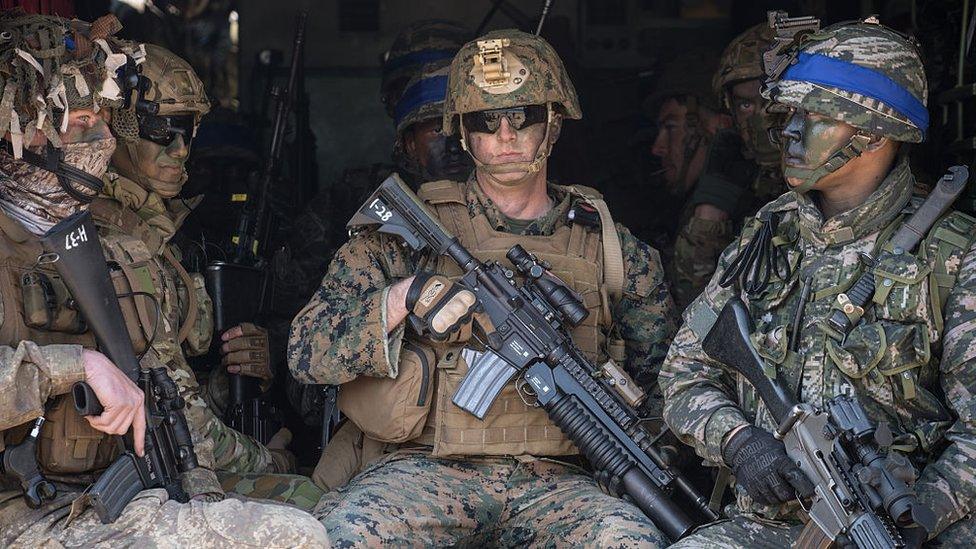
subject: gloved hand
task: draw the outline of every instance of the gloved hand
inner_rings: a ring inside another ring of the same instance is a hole
[[[433,339],[440,341],[451,341],[458,342],[467,340],[471,334],[471,321],[477,301],[473,293],[452,282],[443,275],[424,272],[416,275],[407,292],[405,302],[406,307],[422,324],[425,332]]]
[[[815,488],[806,476],[787,455],[783,443],[775,439],[772,434],[758,427],[750,425],[733,434],[726,444],[722,454],[724,460],[731,468],[738,484],[742,486],[753,500],[760,504],[775,505],[791,501],[798,495],[805,497],[811,496]]]
[[[905,547],[909,549],[917,549],[922,547],[928,537],[928,533],[925,528],[917,525],[913,527],[899,529],[905,541]]]
[[[264,328],[246,322],[228,329],[221,336],[223,343],[221,350],[222,357],[221,362],[226,368],[228,373],[242,375],[259,379],[262,391],[266,391],[270,386],[273,376],[270,364],[268,331]]]

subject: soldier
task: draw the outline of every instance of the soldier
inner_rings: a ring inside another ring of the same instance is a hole
[[[753,215],[759,208],[785,191],[779,164],[780,159],[779,148],[770,141],[769,130],[782,126],[782,114],[770,112],[771,102],[760,97],[760,86],[762,74],[761,53],[771,45],[773,30],[764,21],[736,37],[726,48],[712,82],[713,90],[732,117],[733,128],[720,130],[711,142],[703,170],[688,203],[693,212],[684,222],[677,235],[671,269],[672,292],[679,309],[683,309],[703,290],[714,270],[721,252],[731,241],[734,234],[733,223],[742,217]]]
[[[207,492],[198,488],[196,475],[185,475],[184,488],[199,500],[184,504],[169,499],[166,489],[148,489],[136,495],[113,524],[102,524],[82,490],[113,460],[117,445],[107,434],[123,434],[132,427],[136,453],[144,452],[145,406],[143,392],[95,348],[94,338],[78,315],[62,281],[44,260],[38,236],[68,215],[88,207],[116,145],[107,123],[109,111],[123,104],[116,69],[142,56],[141,49],[118,46],[109,36],[120,27],[112,15],[91,24],[11,11],[0,14],[3,103],[4,150],[0,151],[0,251],[3,257],[3,321],[0,333],[0,427],[3,449],[20,443],[36,418],[47,417],[39,433],[37,458],[40,468],[57,487],[57,496],[31,509],[8,471],[0,479],[0,546],[190,545],[208,547],[237,544],[283,547],[328,543],[323,529],[308,514],[284,506],[234,500],[210,501]],[[92,387],[105,412],[82,420],[67,395],[73,383],[84,380]],[[51,158],[62,160],[74,170],[51,165]]]
[[[338,251],[318,291],[292,324],[288,366],[302,382],[340,384],[340,408],[371,438],[403,444],[400,449],[373,463],[343,487],[325,496],[315,511],[337,542],[352,545],[413,544],[432,546],[475,544],[513,546],[519,544],[605,546],[661,545],[667,541],[634,505],[602,493],[594,480],[578,467],[577,451],[542,410],[525,403],[512,382],[506,387],[483,422],[452,405],[451,398],[467,368],[460,351],[473,332],[469,313],[475,296],[450,282],[461,272],[443,257],[415,258],[391,235],[368,232],[353,237]],[[513,30],[497,31],[464,45],[451,64],[442,132],[459,135],[477,168],[468,182],[445,180],[423,184],[417,194],[479,259],[500,258],[516,242],[542,257],[583,296],[591,314],[573,336],[588,357],[598,362],[614,355],[643,386],[650,386],[672,329],[672,302],[663,280],[658,253],[613,222],[597,192],[584,187],[564,187],[547,183],[547,158],[564,120],[582,117],[575,91],[554,51],[542,38]],[[409,313],[450,334],[448,341],[434,341],[407,330],[404,321]]]
[[[295,460],[283,446],[272,449],[224,424],[206,400],[185,355],[201,355],[208,351],[213,330],[212,305],[200,273],[188,274],[179,261],[180,251],[169,242],[197,201],[173,200],[187,178],[184,166],[197,125],[210,108],[203,85],[187,62],[162,47],[145,45],[146,58],[139,66],[143,88],[126,91],[134,96],[128,109],[116,109],[111,124],[120,143],[112,157],[112,164],[103,179],[102,195],[90,206],[109,258],[122,265],[122,292],[143,292],[147,295],[132,298],[132,307],[123,308],[138,352],[149,346],[169,368],[187,404],[186,414],[200,463],[210,470],[228,472],[224,484],[233,491],[239,481],[252,488],[254,480],[233,473],[291,473]],[[222,364],[229,372],[258,377],[263,381],[272,379],[266,330],[248,323],[228,329],[222,336]],[[276,490],[275,496],[296,495],[290,502],[310,507],[322,494],[307,478],[278,476],[277,483],[290,485]],[[160,304],[160,322],[153,317],[154,302]],[[285,442],[290,434],[284,431],[275,442]],[[250,489],[245,496],[262,497]],[[219,493],[221,486],[214,484],[211,491]]]
[[[930,533],[917,526],[902,529],[912,547],[930,538],[954,547],[973,529],[968,514],[976,498],[974,448],[976,425],[970,415],[976,383],[976,255],[974,219],[954,211],[938,221],[915,252],[889,255],[874,271],[885,280],[861,319],[847,336],[828,330],[826,318],[843,307],[846,289],[862,271],[860,255],[880,251],[908,214],[920,206],[903,144],[923,141],[928,124],[927,87],[921,60],[912,41],[870,19],[836,25],[805,37],[784,73],[771,76],[770,98],[790,108],[783,135],[782,167],[791,191],[764,207],[744,228],[740,240],[723,252],[715,277],[687,310],[661,374],[666,422],[707,461],[731,468],[738,486],[734,518],[702,529],[677,545],[687,547],[787,547],[801,533],[801,511],[795,494],[809,489],[808,481],[786,456],[783,444],[770,434],[775,425],[746,380],[705,356],[701,343],[720,310],[734,294],[745,299],[756,326],[752,339],[770,371],[803,401],[819,407],[836,395],[854,394],[874,421],[889,423],[895,439],[892,449],[906,455],[921,473],[915,487],[919,500],[936,514],[938,522]],[[747,256],[772,260],[773,268],[752,273],[733,286],[735,273],[752,271]],[[794,313],[800,309],[801,321],[794,325]]]
[[[379,183],[395,170],[413,187],[424,181],[447,178],[463,180],[470,174],[471,164],[456,138],[440,135],[437,120],[442,109],[446,78],[442,70],[469,36],[469,32],[456,23],[440,20],[426,20],[412,24],[400,33],[384,57],[380,95],[387,112],[395,124],[396,138],[393,148],[394,164],[380,163],[345,170],[339,179],[321,191],[294,223],[288,239],[289,259],[277,273],[276,292],[289,319],[304,305],[317,287],[334,252],[345,238],[345,223]],[[400,100],[409,87],[410,96]]]

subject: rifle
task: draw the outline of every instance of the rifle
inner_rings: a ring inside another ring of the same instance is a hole
[[[131,499],[141,490],[158,487],[165,488],[173,499],[184,502],[188,499],[180,484],[181,474],[199,466],[183,410],[185,404],[176,386],[163,367],[147,369],[142,367],[132,347],[93,221],[88,210],[73,214],[50,229],[41,239],[44,250],[54,261],[54,265],[98,342],[99,347],[112,362],[143,390],[146,400],[147,425],[144,457],[137,457],[131,434],[124,437],[124,451],[87,491],[90,501],[104,524],[114,522]],[[72,388],[75,408],[82,416],[102,414],[103,409],[94,392],[86,382],[78,382]]]
[[[821,547],[844,536],[861,549],[884,549],[904,546],[904,541],[898,529],[918,524],[931,533],[935,523],[934,514],[917,501],[911,485],[916,477],[914,468],[903,455],[882,450],[891,444],[892,437],[886,422],[876,427],[856,398],[843,395],[829,401],[825,409],[818,409],[808,404],[798,403],[784,386],[764,373],[762,360],[749,339],[754,327],[744,302],[733,296],[725,306],[703,343],[703,349],[709,357],[730,367],[744,376],[753,386],[779,426],[773,435],[784,443],[787,454],[816,486],[811,503],[803,506],[811,517],[796,546]]]
[[[297,20],[288,83],[283,93],[276,85],[272,91],[276,104],[268,155],[260,177],[256,200],[246,202],[240,218],[236,234],[233,238],[232,262],[212,262],[206,269],[207,287],[214,299],[215,329],[217,334],[243,321],[253,320],[262,310],[269,275],[262,247],[267,245],[271,231],[270,201],[272,184],[278,178],[287,121],[301,76],[307,12],[301,11]],[[229,400],[225,416],[226,423],[233,428],[264,443],[268,442],[280,423],[276,407],[271,403],[260,398],[256,380],[237,374],[229,374]],[[219,348],[221,341],[216,337],[213,345]],[[228,293],[231,288],[238,291]]]
[[[378,226],[379,232],[400,236],[415,251],[427,249],[436,254],[446,254],[465,271],[458,283],[476,295],[480,312],[487,316],[495,330],[484,335],[486,350],[469,363],[469,371],[451,401],[482,420],[505,385],[518,374],[523,374],[524,386],[531,387],[538,402],[596,470],[598,480],[615,495],[628,497],[671,539],[678,540],[696,525],[670,497],[677,488],[706,519],[714,521],[717,517],[687,480],[669,469],[654,444],[654,437],[642,426],[636,411],[608,384],[604,370],[589,362],[573,342],[568,329],[579,324],[589,313],[571,289],[547,271],[547,267],[517,244],[506,255],[526,282],[517,285],[515,272],[495,262],[484,263],[475,258],[440,224],[395,173],[386,179],[349,222],[348,227]]]

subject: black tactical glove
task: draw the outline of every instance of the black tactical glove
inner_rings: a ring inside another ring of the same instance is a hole
[[[405,303],[406,307],[420,322],[424,331],[434,340],[458,342],[466,340],[471,337],[471,320],[477,301],[475,296],[472,292],[457,285],[444,276],[427,272],[423,272],[416,275],[407,292]]]
[[[787,455],[783,443],[775,439],[772,434],[760,428],[750,425],[733,434],[723,451],[723,459],[731,468],[738,484],[742,486],[756,503],[767,505],[775,505],[788,502],[796,498],[797,494],[803,497],[811,496],[815,488],[805,475]]]
[[[695,189],[690,197],[691,205],[710,204],[722,210],[732,217],[737,217],[742,200],[751,192],[751,187],[758,173],[758,166],[754,160],[746,159],[743,155],[744,144],[738,133],[733,130],[722,130],[716,134],[709,146],[707,160]]]
[[[922,547],[928,537],[928,533],[925,528],[917,525],[913,527],[899,529],[905,542],[905,547],[908,549],[917,549]]]

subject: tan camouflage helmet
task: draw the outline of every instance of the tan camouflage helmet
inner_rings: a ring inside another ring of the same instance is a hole
[[[443,129],[446,134],[452,134],[458,130],[458,115],[477,111],[522,106],[551,104],[564,118],[581,119],[582,115],[576,93],[561,60],[551,45],[541,37],[512,29],[492,32],[465,45],[454,58],[451,67],[443,116]]]
[[[764,95],[780,103],[818,113],[849,124],[869,134],[884,136],[903,142],[922,142],[930,120],[926,108],[928,89],[922,61],[916,46],[912,40],[878,23],[876,18],[872,17],[860,22],[838,24],[811,34],[800,44],[795,60],[777,79],[768,82]]]
[[[762,69],[762,54],[772,43],[774,32],[766,21],[750,28],[733,39],[725,49],[720,59],[719,66],[712,79],[712,89],[714,94],[722,103],[726,109],[730,108],[728,92],[727,88],[731,85],[743,81],[764,78],[765,74]]]
[[[189,63],[169,50],[159,46],[146,44],[146,60],[142,67],[142,74],[150,80],[150,86],[145,95],[145,99],[159,104],[159,115],[163,116],[188,113],[194,114],[196,123],[210,110],[210,104],[205,91],[204,85]]]
[[[130,59],[142,55],[139,46],[123,49],[110,45],[108,39],[122,28],[115,16],[104,16],[93,23],[56,17],[26,14],[19,9],[0,12],[0,128],[0,132],[9,132],[15,158],[21,157],[24,144],[31,142],[38,131],[43,133],[53,147],[60,148],[62,144],[58,133],[65,131],[71,110],[89,108],[97,112],[103,108],[114,108],[122,103],[121,89],[116,70]]]

